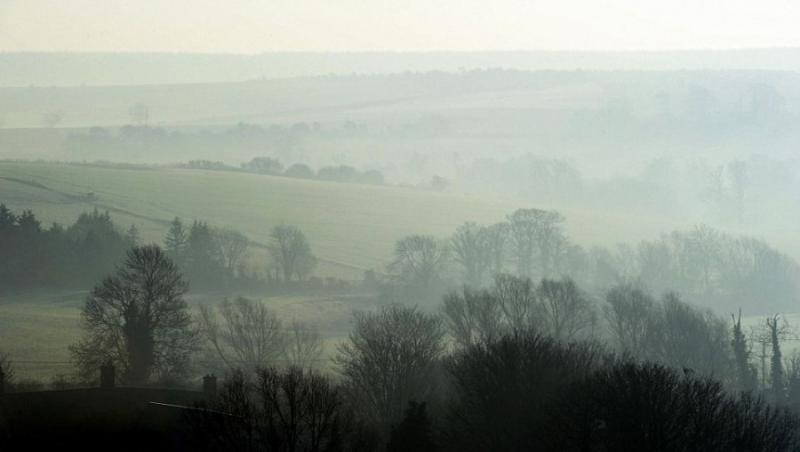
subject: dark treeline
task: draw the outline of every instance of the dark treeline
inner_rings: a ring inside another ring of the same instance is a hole
[[[12,212],[4,205],[0,204],[0,253],[3,257],[0,263],[0,286],[4,289],[21,289],[41,287],[88,287],[119,262],[127,249],[136,244],[138,233],[133,226],[126,234],[116,228],[108,213],[93,212],[81,214],[75,223],[67,227],[55,224],[45,229],[32,211],[27,210],[18,215]]]
[[[294,225],[280,224],[270,229],[269,240],[266,244],[255,244],[244,234],[234,229],[213,227],[198,219],[186,224],[179,218],[175,218],[170,224],[161,243],[167,256],[174,262],[195,290],[212,290],[229,288],[281,291],[310,291],[339,292],[352,290],[353,283],[332,277],[322,279],[314,276],[317,260],[303,231]],[[75,223],[66,227],[56,223],[45,229],[32,211],[26,210],[19,214],[0,204],[0,285],[3,290],[20,290],[45,287],[86,289],[123,261],[127,250],[141,242],[140,233],[134,224],[125,231],[114,223],[109,213],[96,210],[79,215]],[[254,257],[256,248],[265,248]]]

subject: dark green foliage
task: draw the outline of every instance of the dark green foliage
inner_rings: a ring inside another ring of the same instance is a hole
[[[0,255],[4,256],[0,264],[0,287],[7,289],[23,289],[37,287],[83,287],[97,280],[119,262],[135,237],[130,234],[124,236],[113,223],[108,213],[93,212],[81,214],[75,223],[67,228],[54,224],[48,229],[43,228],[33,212],[26,210],[17,216],[0,203]]]
[[[185,269],[188,279],[193,282],[193,286],[205,288],[212,287],[224,282],[225,275],[222,252],[216,240],[212,231],[206,222],[195,221],[192,225],[188,235],[185,258]]]
[[[742,391],[751,392],[756,390],[757,386],[757,371],[750,361],[750,351],[747,344],[747,340],[741,325],[741,309],[737,318],[732,315],[733,323],[731,344],[736,366],[736,380],[738,388]]]

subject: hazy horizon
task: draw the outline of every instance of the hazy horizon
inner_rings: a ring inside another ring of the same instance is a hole
[[[145,0],[133,3],[120,0],[97,1],[5,0],[0,1],[0,52],[138,52],[255,54],[279,51],[351,52],[382,51],[674,51],[699,49],[780,48],[800,46],[800,34],[794,25],[800,7],[788,1],[772,0],[756,4],[744,1],[670,2],[619,0],[603,3],[572,0],[555,3],[504,0],[488,4],[471,0],[434,3],[414,0],[399,5],[383,0],[366,3],[349,0],[326,2],[321,0],[261,2],[238,0],[223,3],[204,0],[178,0],[167,3]]]

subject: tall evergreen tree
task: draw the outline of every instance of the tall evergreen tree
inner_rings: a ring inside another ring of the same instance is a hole
[[[781,348],[780,347],[780,328],[778,323],[779,315],[777,314],[771,318],[767,318],[767,326],[769,331],[772,348],[771,366],[770,367],[771,372],[770,377],[772,389],[772,394],[774,403],[781,404],[785,402],[786,395],[785,392],[784,377]]]
[[[188,244],[188,235],[180,218],[176,217],[171,223],[171,225],[165,239],[165,249],[168,256],[175,262],[180,265],[184,263],[186,248]]]
[[[746,337],[741,326],[741,308],[737,317],[731,316],[733,320],[733,327],[731,345],[736,363],[737,369],[737,377],[738,385],[740,390],[750,392],[756,390],[756,370],[750,361],[750,350],[748,349]]]

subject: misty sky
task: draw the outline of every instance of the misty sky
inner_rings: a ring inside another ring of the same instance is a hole
[[[0,0],[0,51],[171,51],[255,53],[268,51],[469,50],[605,50],[771,47],[800,46],[800,2],[771,0],[339,0]]]

